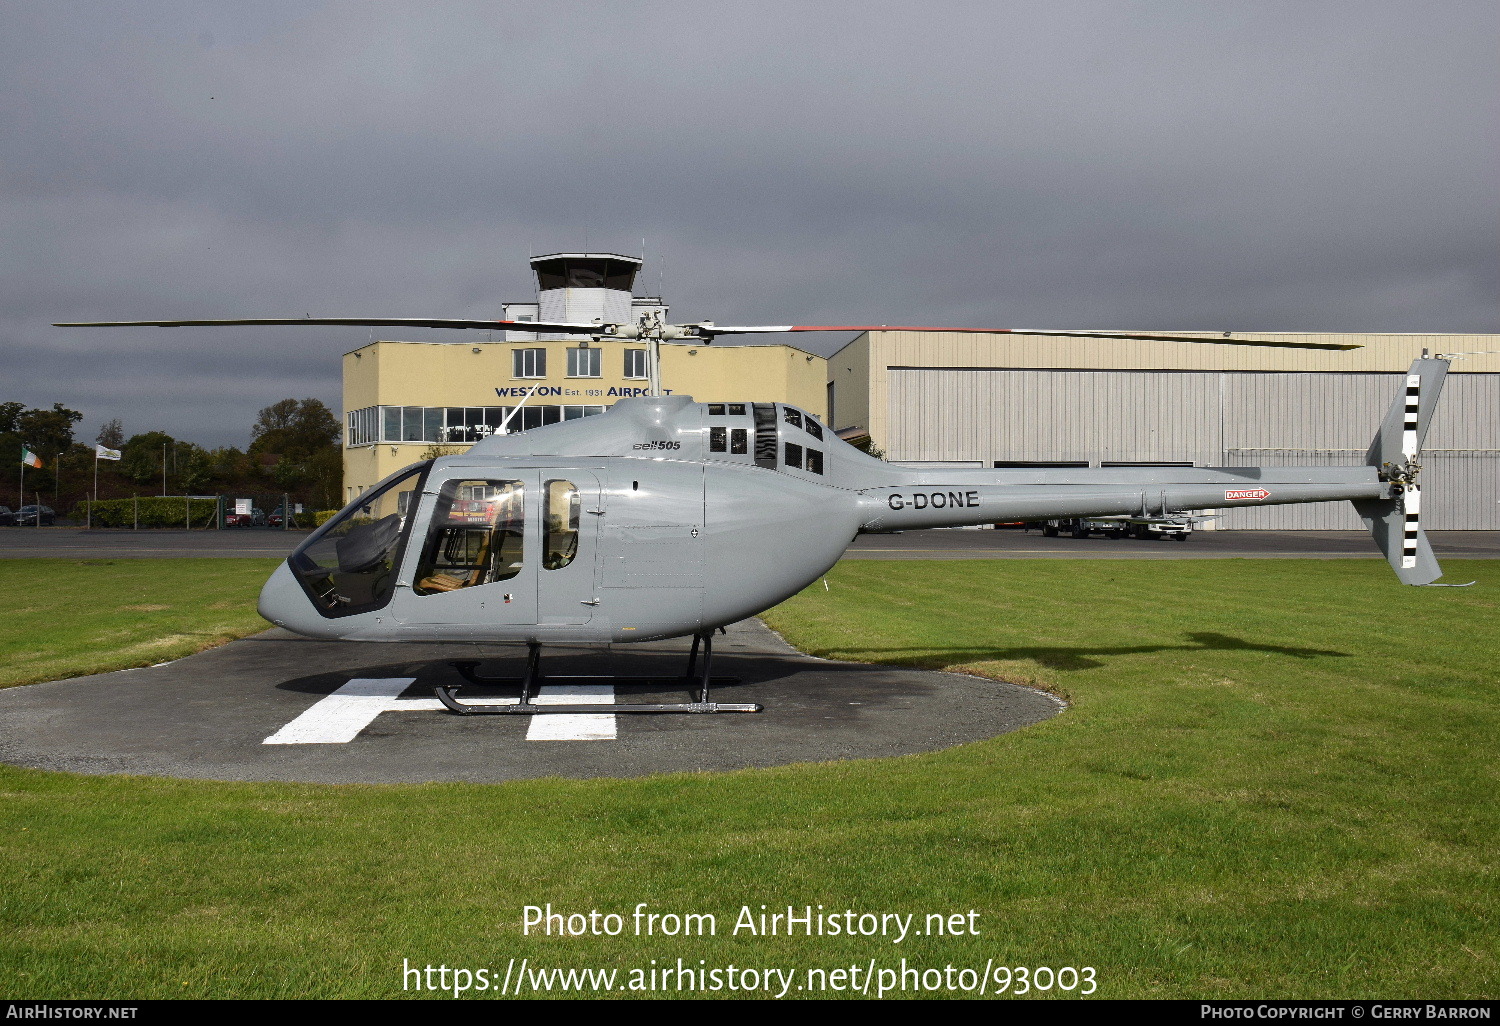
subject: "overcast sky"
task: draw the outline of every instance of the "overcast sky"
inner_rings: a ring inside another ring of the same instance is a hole
[[[640,291],[664,290],[675,319],[747,323],[899,323],[1068,328],[1500,332],[1500,65],[1500,3],[1481,2],[1203,2],[616,2],[612,3],[0,2],[0,38],[0,330],[7,400],[81,409],[84,441],[115,416],[130,434],[158,428],[208,446],[245,445],[256,410],[285,397],[318,396],[338,411],[340,354],[368,341],[366,328],[53,329],[53,320],[311,316],[498,317],[501,302],[532,298],[528,253],[592,247],[647,255]],[[468,342],[472,333],[417,331],[405,338]]]

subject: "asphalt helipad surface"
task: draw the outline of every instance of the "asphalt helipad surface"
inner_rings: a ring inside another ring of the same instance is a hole
[[[762,714],[620,715],[609,712],[611,702],[687,700],[685,693],[592,687],[567,701],[599,703],[598,714],[459,716],[442,710],[432,696],[432,683],[461,683],[449,660],[479,658],[485,675],[519,675],[524,649],[516,645],[322,643],[275,629],[170,664],[0,690],[0,761],[38,768],[86,773],[126,773],[209,779],[338,782],[500,781],[540,777],[628,777],[660,772],[712,770],[898,755],[940,749],[1018,729],[1059,713],[1062,703],[1038,691],[955,674],[824,661],[798,653],[759,622],[733,624],[715,643],[714,674],[739,677],[743,683],[715,688],[716,702],[760,702]],[[608,649],[546,649],[544,671],[551,674],[680,674],[689,642],[681,640]],[[459,697],[500,701],[515,691],[464,689]]]

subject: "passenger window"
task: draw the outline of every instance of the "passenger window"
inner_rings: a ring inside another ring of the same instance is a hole
[[[720,416],[725,415],[725,404],[708,404],[708,413],[712,416]]]
[[[785,463],[788,467],[797,468],[802,468],[802,463],[803,449],[801,445],[789,442],[785,444]]]
[[[740,403],[728,404],[728,414],[734,416],[742,416],[746,415],[746,404]]]
[[[709,448],[711,452],[725,452],[727,447],[727,428],[720,426],[715,426],[710,428]]]
[[[730,437],[730,450],[731,454],[745,455],[748,451],[748,433],[747,429],[737,428],[731,430]]]
[[[806,431],[813,437],[820,440],[823,438],[822,426],[810,415],[806,415],[804,426]]]
[[[793,426],[801,428],[802,424],[802,416],[800,411],[794,408],[787,406],[783,406],[783,414],[785,422]]]
[[[581,497],[577,487],[568,480],[548,480],[544,486],[546,500],[543,568],[549,570],[556,570],[568,566],[577,556],[580,523]]]
[[[810,472],[821,475],[823,472],[823,452],[809,448],[805,452],[805,469]]]
[[[522,482],[510,480],[457,480],[446,482],[441,490],[417,573],[416,595],[429,595],[506,580],[516,576],[523,565],[524,497]]]

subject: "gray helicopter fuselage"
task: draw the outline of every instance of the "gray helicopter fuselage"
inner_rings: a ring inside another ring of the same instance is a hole
[[[276,624],[311,637],[377,641],[632,642],[695,634],[754,615],[792,596],[830,570],[857,534],[1062,516],[1144,513],[1287,502],[1390,499],[1390,487],[1373,468],[1132,468],[1041,470],[928,470],[890,465],[846,444],[809,414],[780,403],[696,403],[686,396],[623,399],[603,415],[481,440],[467,452],[408,468],[359,499],[303,543],[262,589],[260,613]]]

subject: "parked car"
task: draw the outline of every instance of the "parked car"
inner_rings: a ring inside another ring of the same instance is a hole
[[[269,516],[266,521],[267,525],[273,528],[279,528],[283,526],[283,507],[278,506]],[[298,527],[297,514],[295,507],[293,507],[290,519],[289,527],[294,528]]]
[[[7,506],[0,505],[0,526],[14,526],[16,523],[16,514]]]
[[[28,505],[22,507],[15,515],[17,524],[24,526],[53,526],[55,522],[55,514],[53,508],[46,506]]]
[[[226,512],[224,520],[225,526],[232,527],[266,526],[266,518],[263,510],[257,507],[252,507],[252,513]]]
[[[1132,538],[1150,540],[1169,537],[1181,542],[1187,540],[1193,530],[1193,520],[1187,516],[1149,517],[1107,516],[1103,517],[1051,519],[1037,523],[1045,536],[1052,537],[1065,533],[1077,538],[1086,538],[1093,534],[1099,534],[1111,539]]]

